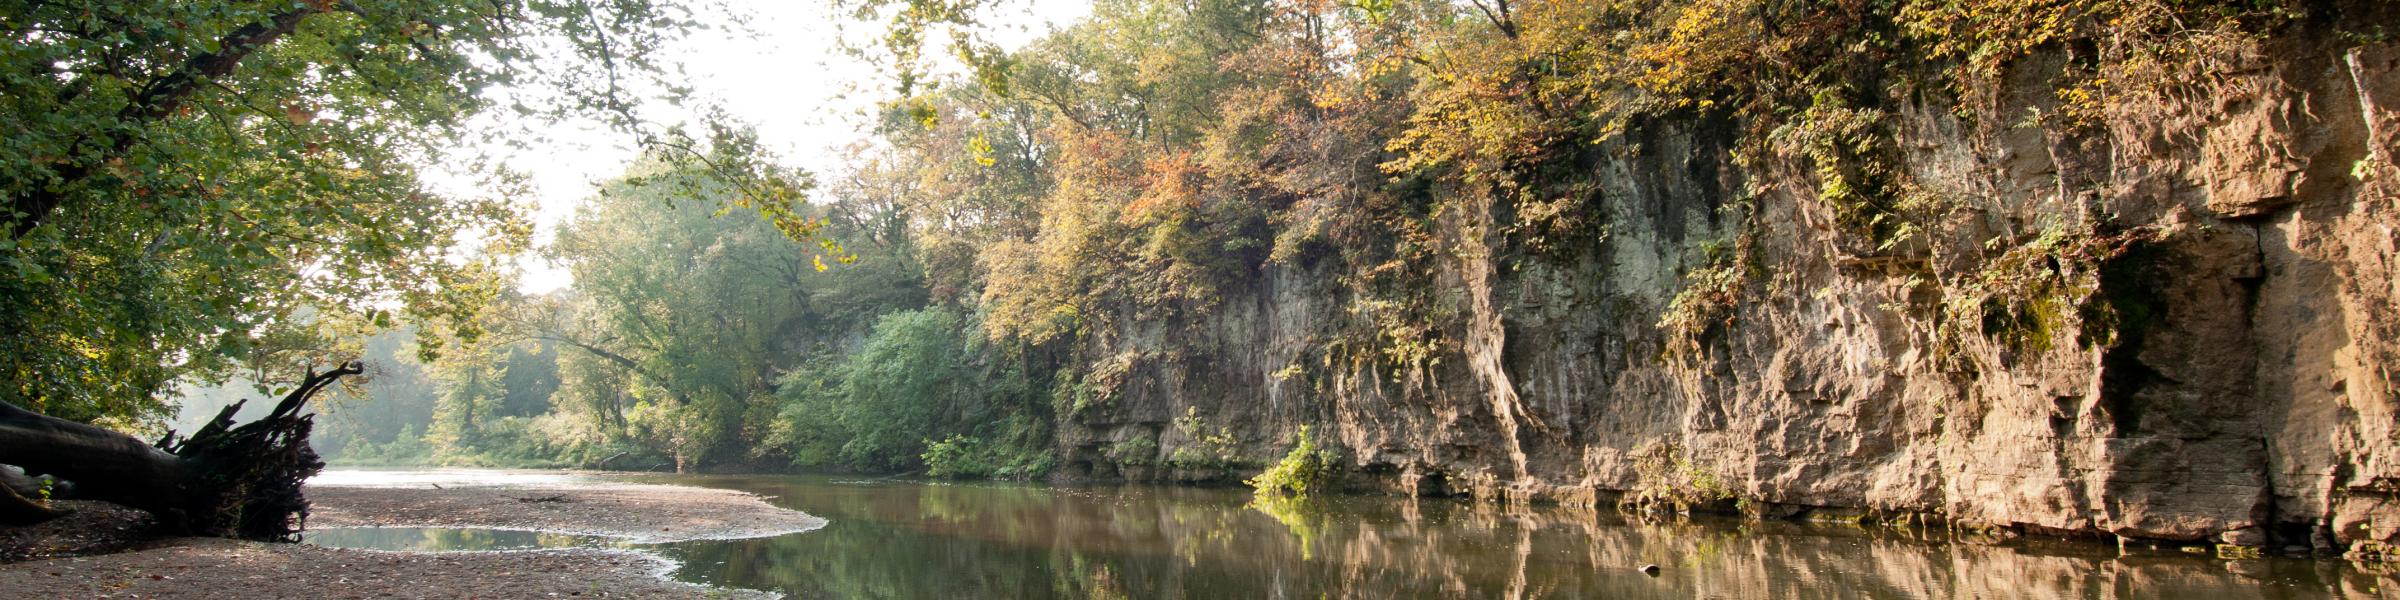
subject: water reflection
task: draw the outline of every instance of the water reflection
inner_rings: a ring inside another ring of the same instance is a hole
[[[498,551],[557,548],[624,546],[624,541],[609,537],[504,529],[432,527],[393,527],[387,528],[358,527],[311,529],[303,534],[303,543],[330,547],[413,552]]]
[[[1945,543],[1934,534],[1778,523],[1626,523],[1607,511],[1481,507],[1445,501],[1410,502],[1391,498],[1340,498],[1308,503],[1255,503],[1242,491],[1171,488],[1056,488],[790,477],[676,476],[665,482],[735,488],[777,497],[777,503],[830,519],[822,530],[766,539],[677,543],[653,547],[686,564],[677,577],[701,583],[780,591],[792,597],[1344,598],[1349,597],[1665,598],[2246,598],[2374,597],[2395,587],[2394,577],[2337,561],[2278,558],[2230,562],[2182,555],[2120,556],[2114,548],[2074,544],[2000,546]],[[1655,578],[1637,571],[1646,562],[1665,567]]]

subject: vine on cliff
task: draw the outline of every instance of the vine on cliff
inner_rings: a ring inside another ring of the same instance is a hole
[[[1671,363],[1687,366],[1696,364],[1705,357],[1707,346],[1715,336],[1731,328],[1735,324],[1736,311],[1749,282],[1764,275],[1763,269],[1755,260],[1755,235],[1744,234],[1735,239],[1730,248],[1722,242],[1704,242],[1700,247],[1705,266],[1686,272],[1684,286],[1671,301],[1657,324],[1666,336],[1665,356]]]
[[[1982,269],[1959,277],[1949,284],[1940,327],[1945,347],[1955,354],[1966,335],[1995,341],[2011,353],[2005,360],[2023,360],[2050,352],[2060,336],[2072,331],[2085,347],[2105,347],[2116,343],[2122,330],[2144,326],[2159,316],[2150,302],[2120,302],[2121,297],[2101,293],[2108,274],[2126,269],[2119,261],[2137,249],[2161,240],[2164,232],[2155,228],[2138,228],[2108,233],[2076,231],[2054,225],[2030,241],[2011,246]]]

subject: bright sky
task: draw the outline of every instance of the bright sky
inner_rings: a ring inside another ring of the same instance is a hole
[[[746,29],[756,35],[729,35],[712,32],[668,50],[682,65],[695,96],[756,127],[763,145],[780,156],[781,163],[804,168],[829,181],[845,170],[844,149],[869,136],[868,108],[892,94],[890,76],[842,51],[839,36],[850,35],[854,44],[873,41],[875,32],[869,24],[849,23],[845,33],[830,0],[723,0],[748,16]],[[537,223],[536,243],[543,245],[601,181],[619,174],[636,155],[626,140],[593,127],[568,124],[550,129],[560,143],[512,161],[511,166],[530,175],[537,191],[531,211]],[[1081,0],[1015,0],[989,13],[986,38],[1012,50],[1089,14],[1089,3]],[[530,255],[520,259],[522,292],[541,293],[563,288],[573,283],[564,268]]]

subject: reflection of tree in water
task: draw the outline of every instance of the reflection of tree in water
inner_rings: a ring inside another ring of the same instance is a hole
[[[1319,533],[1319,508],[1306,496],[1299,497],[1271,494],[1258,494],[1247,504],[1247,508],[1266,514],[1289,529],[1300,545],[1301,559],[1314,560],[1313,543]]]
[[[1238,520],[1247,517],[1244,513],[1223,510],[1214,506],[1191,503],[1172,503],[1163,508],[1167,521],[1180,535],[1169,536],[1168,541],[1173,547],[1172,555],[1182,559],[1187,566],[1196,565],[1203,560],[1209,560],[1231,550],[1240,539]]]
[[[1095,563],[1079,555],[1071,557],[1067,568],[1058,570],[1058,577],[1054,578],[1052,591],[1061,597],[1084,598],[1095,600],[1125,600],[1133,597],[1125,589],[1108,565]]]
[[[489,549],[497,547],[497,537],[492,530],[460,529],[426,529],[421,533],[424,539],[423,547],[433,549]]]

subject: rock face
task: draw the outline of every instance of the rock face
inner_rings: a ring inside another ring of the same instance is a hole
[[[1305,424],[1339,449],[1352,481],[1406,493],[1595,504],[1626,497],[1740,498],[1759,511],[1937,516],[1966,526],[2189,543],[2299,545],[2371,553],[2400,539],[2400,304],[2400,45],[2342,45],[2294,34],[2228,57],[2221,69],[2082,119],[1966,119],[1946,99],[1873,109],[1896,143],[1887,160],[1932,207],[1911,213],[1908,235],[1860,234],[1798,159],[1735,160],[1739,123],[1707,118],[1640,124],[1591,168],[1606,235],[1570,257],[1528,258],[1497,250],[1505,206],[1442,215],[1448,251],[1428,271],[1451,342],[1414,366],[1338,359],[1325,347],[1373,333],[1354,308],[1355,297],[1318,266],[1269,264],[1254,283],[1197,317],[1132,323],[1085,342],[1111,376],[1100,398],[1059,418],[1069,476],[1138,479],[1208,479],[1276,459]],[[1976,106],[1978,115],[2055,115],[2067,111],[2050,80],[2009,81]]]

